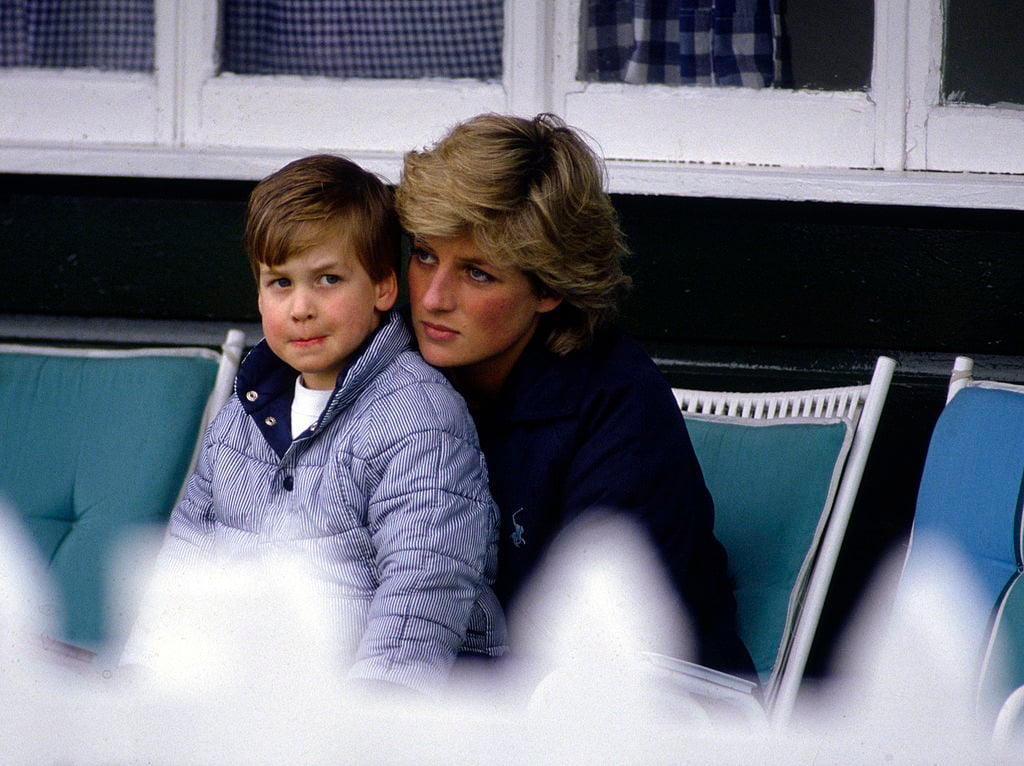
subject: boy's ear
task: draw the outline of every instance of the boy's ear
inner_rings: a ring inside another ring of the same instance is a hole
[[[377,297],[375,303],[375,309],[382,312],[390,310],[394,305],[397,299],[398,291],[397,276],[393,271],[390,275],[379,281],[375,285]]]

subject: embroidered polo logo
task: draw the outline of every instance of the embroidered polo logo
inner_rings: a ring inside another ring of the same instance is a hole
[[[512,542],[515,547],[522,547],[526,542],[524,535],[524,527],[516,521],[516,517],[523,509],[522,507],[513,513],[512,520],[514,529],[510,537]]]

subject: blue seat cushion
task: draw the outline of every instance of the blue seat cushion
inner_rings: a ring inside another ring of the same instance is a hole
[[[1010,390],[972,386],[960,391],[943,410],[933,432],[919,489],[914,524],[914,535],[937,535],[956,545],[972,567],[990,605],[995,603],[1020,564],[1020,516],[1024,475],[1024,395]],[[907,566],[914,565],[912,555]]]
[[[715,505],[715,533],[727,551],[736,600],[740,635],[750,652],[762,683],[770,676],[786,633],[787,616],[796,605],[791,599],[798,582],[805,578],[821,533],[823,512],[831,503],[851,438],[847,422],[835,418],[816,420],[755,420],[686,414],[687,427]]]
[[[926,548],[933,539],[954,547],[970,570],[983,607],[976,616],[979,624],[964,624],[965,633],[974,641],[979,663],[991,641],[1006,661],[1005,675],[988,673],[981,678],[983,696],[1005,694],[1024,681],[1024,591],[1021,584],[1021,514],[1024,503],[1024,393],[985,383],[964,388],[953,397],[937,420],[929,447],[918,494],[911,547],[905,567],[905,576],[913,574],[925,557],[916,554],[919,548]]]
[[[63,639],[88,646],[106,639],[106,584],[110,555],[132,525],[164,522],[169,515],[191,461],[204,408],[216,377],[217,359],[192,356],[146,356],[91,357],[27,353],[0,353],[0,444],[4,445],[0,468],[0,493],[33,537],[51,573],[60,603],[52,605]]]

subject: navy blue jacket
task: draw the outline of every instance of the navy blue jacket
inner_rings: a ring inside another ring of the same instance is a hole
[[[734,599],[727,574],[725,550],[713,535],[714,510],[682,416],[664,376],[640,346],[615,329],[601,331],[591,348],[562,356],[547,351],[537,337],[522,354],[494,404],[473,412],[489,470],[491,493],[501,509],[497,594],[507,610],[558,532],[587,509],[617,510],[636,521],[649,533],[698,633],[699,663],[754,678],[753,664],[736,631]]]

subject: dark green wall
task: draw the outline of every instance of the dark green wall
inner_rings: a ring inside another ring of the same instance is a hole
[[[911,521],[917,485],[931,428],[942,406],[948,372],[955,353],[975,354],[981,368],[1007,380],[1024,381],[1024,213],[635,196],[616,196],[615,200],[634,254],[627,265],[636,283],[621,320],[661,362],[672,384],[717,389],[774,390],[865,382],[878,353],[896,355],[899,364],[840,562],[811,670],[827,668],[834,639],[882,554],[902,546]],[[0,313],[256,322],[254,289],[240,243],[244,202],[252,183],[110,179],[0,175],[0,258],[4,264]]]
[[[0,175],[0,250],[8,269],[8,282],[0,291],[0,313],[33,313],[88,316],[122,316],[134,318],[255,320],[255,291],[240,240],[246,199],[252,183],[105,179]]]

